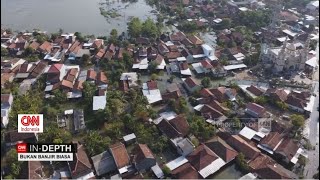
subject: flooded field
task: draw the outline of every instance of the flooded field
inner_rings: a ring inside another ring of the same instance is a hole
[[[156,11],[143,0],[128,1],[112,0],[33,0],[1,0],[1,19],[2,27],[10,28],[17,31],[26,30],[32,31],[35,28],[50,32],[57,32],[59,28],[63,29],[66,32],[74,32],[78,31],[84,34],[108,35],[113,28],[117,29],[119,33],[124,32],[127,28],[126,24],[133,16],[138,17],[143,21],[149,17],[156,19]]]

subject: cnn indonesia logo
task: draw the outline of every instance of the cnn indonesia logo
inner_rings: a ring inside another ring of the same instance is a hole
[[[18,132],[21,133],[43,133],[43,114],[19,114],[18,117]]]

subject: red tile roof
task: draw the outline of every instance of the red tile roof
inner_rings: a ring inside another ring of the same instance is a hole
[[[170,124],[182,134],[182,136],[186,136],[188,134],[189,130],[189,125],[187,121],[183,115],[179,115],[169,121]]]
[[[98,84],[107,84],[108,82],[108,80],[106,74],[103,72],[99,72],[97,75],[97,80]]]
[[[264,91],[264,90],[257,87],[253,85],[251,85],[251,86],[246,88],[247,91],[248,89],[248,91],[256,96],[260,96],[263,95]]]
[[[226,142],[230,145],[236,150],[239,152],[242,152],[245,156],[246,158],[250,160],[255,158],[259,155],[261,151],[255,147],[251,145],[243,139],[238,135],[231,135],[230,137],[226,139]]]
[[[297,96],[291,95],[289,93],[289,95],[286,100],[285,102],[290,105],[296,107],[303,109],[304,109],[305,106],[306,108],[307,102],[305,100],[295,97]]]
[[[169,59],[175,59],[179,57],[181,57],[181,53],[177,51],[175,52],[170,52],[166,54],[166,58]]]
[[[209,165],[217,159],[219,158],[212,150],[205,145],[203,144],[202,144],[196,148],[191,154],[187,156],[188,161],[199,171],[200,171]]]
[[[268,94],[277,101],[282,101],[284,102],[287,98],[288,94],[282,89],[267,89],[266,94]]]
[[[179,179],[201,179],[200,175],[199,174],[195,168],[189,163],[187,163],[183,165],[172,171],[171,174],[172,174],[174,178]]]
[[[261,145],[267,145],[272,150],[280,143],[283,138],[281,134],[277,132],[270,132],[268,135],[263,138],[260,142]]]
[[[60,71],[63,66],[63,64],[55,64],[51,65],[51,66],[48,71],[47,73],[60,73]]]
[[[266,165],[271,163],[275,163],[275,161],[273,159],[266,155],[262,154],[261,154],[254,159],[248,164],[252,171],[254,171],[261,168],[265,167]]]
[[[96,79],[97,74],[95,70],[91,69],[90,68],[87,72],[87,79],[94,80]]]
[[[39,48],[40,44],[38,42],[34,41],[28,46],[35,50],[37,50]]]
[[[72,162],[69,162],[69,167],[71,171],[71,175],[73,179],[83,176],[92,172],[94,171],[91,168],[91,164],[87,155],[85,151],[85,149],[83,145],[78,143],[79,142],[74,142],[72,143],[77,143],[77,152],[74,156],[74,158]]]
[[[134,164],[135,163],[139,163],[145,159],[147,158],[154,159],[155,159],[155,158],[152,153],[152,152],[146,144],[139,144],[135,147],[134,151],[134,155],[135,155],[133,159]]]
[[[299,148],[298,144],[293,139],[286,137],[277,148],[276,151],[276,152],[283,153],[284,153],[284,154],[289,161],[294,157],[297,152]]]
[[[228,163],[229,162],[233,160],[238,154],[239,153],[235,150],[224,141],[224,140],[217,136],[216,136],[208,141],[204,144],[208,147],[216,154],[226,162]]]
[[[128,166],[130,163],[129,156],[125,147],[124,144],[120,143],[117,143],[110,146],[110,150],[114,158],[114,160],[118,169],[119,169],[123,167]]]
[[[92,45],[93,48],[100,48],[101,47],[103,43],[103,39],[98,39],[94,40],[94,41]]]
[[[208,97],[213,96],[215,97],[212,92],[208,89],[206,88],[202,88],[204,89],[201,89],[199,93],[200,93],[200,96],[204,98]]]
[[[95,56],[95,58],[100,59],[104,56],[105,52],[105,50],[104,49],[100,49]]]
[[[51,43],[47,41],[46,41],[40,46],[39,47],[40,51],[47,52],[51,52],[51,50],[53,47]]]
[[[266,111],[266,109],[262,106],[258,104],[254,103],[248,103],[246,106],[247,110],[248,108],[249,110],[254,112],[260,116],[262,116]]]
[[[178,130],[176,129],[166,120],[163,120],[157,125],[161,132],[165,134],[168,137],[172,139],[179,137],[181,137],[182,136],[180,132],[176,131]]]
[[[199,45],[203,44],[203,41],[198,37],[194,35],[190,35],[192,36],[188,36],[188,38],[192,43],[194,45]]]
[[[195,80],[191,77],[187,77],[185,80],[185,83],[191,88],[198,86],[198,85]]]
[[[213,67],[209,61],[210,60],[204,59],[206,60],[203,60],[200,62],[203,67],[207,69],[212,69]]]

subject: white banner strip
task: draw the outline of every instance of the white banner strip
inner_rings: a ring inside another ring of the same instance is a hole
[[[18,153],[18,161],[73,161],[73,153]]]

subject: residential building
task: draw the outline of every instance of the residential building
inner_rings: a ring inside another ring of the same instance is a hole
[[[261,140],[258,146],[261,149],[269,153],[270,154],[274,154],[274,152],[278,147],[284,139],[283,140],[283,135],[277,132],[271,132]]]
[[[65,68],[64,64],[54,64],[52,65],[51,65],[47,72],[47,82],[51,83],[52,84],[56,83],[62,80],[65,74]]]
[[[206,178],[210,175],[216,172],[225,165],[225,162],[209,148],[206,145],[202,144],[196,148],[192,153],[187,156],[187,158],[191,165],[198,171],[202,178]]]
[[[145,95],[147,99],[149,104],[157,103],[158,102],[162,101],[162,98],[161,93],[157,86],[157,83],[158,82],[150,80],[152,81],[149,81],[143,84],[143,88],[142,90],[144,97]]]
[[[69,172],[70,170],[71,174],[72,179],[79,179],[83,180],[88,179],[95,179],[95,175],[94,175],[92,167],[88,157],[85,151],[85,149],[83,145],[78,142],[72,142],[77,144],[77,151],[78,152],[74,153],[73,160],[74,161],[68,162]]]
[[[129,171],[128,167],[129,169],[131,162],[130,164],[130,159],[126,149],[123,143],[117,143],[110,146],[110,151],[113,157],[117,168],[120,174],[122,174],[127,172]]]
[[[105,151],[101,153],[92,157],[91,157],[95,171],[96,175],[99,177],[105,174],[110,173],[114,171],[117,171],[117,168],[115,163],[113,157],[109,151]]]
[[[228,163],[234,160],[238,154],[239,153],[235,150],[222,139],[220,137],[216,136],[205,142],[205,145],[218,155],[219,157],[223,159],[224,162]]]
[[[189,92],[192,93],[198,90],[200,90],[201,86],[191,77],[189,77],[184,80],[184,85]]]
[[[256,118],[259,118],[263,117],[266,112],[266,109],[262,106],[258,104],[254,103],[248,103],[246,106],[245,112],[250,115]]]
[[[188,154],[192,153],[195,148],[194,144],[187,138],[183,138],[179,137],[181,138],[170,139],[171,142],[177,150],[178,153],[183,156],[187,156]]]
[[[189,163],[186,163],[181,166],[175,169],[171,172],[172,176],[177,179],[200,179],[201,177],[197,170]]]
[[[183,115],[178,115],[180,116],[177,116],[172,119],[168,120],[162,119],[157,126],[159,126],[158,127],[162,133],[163,133],[171,139],[174,139],[178,137],[185,137],[189,132],[189,125],[187,121]]]
[[[139,172],[148,170],[152,167],[156,165],[156,160],[154,156],[149,148],[146,144],[138,144],[133,151],[134,153],[133,159],[132,161],[136,168]]]

